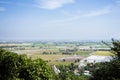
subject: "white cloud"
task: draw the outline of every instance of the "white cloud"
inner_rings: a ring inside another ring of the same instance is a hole
[[[73,14],[69,14],[67,13],[69,17],[69,18],[62,19],[60,20],[55,20],[49,22],[55,23],[59,22],[57,23],[62,22],[67,22],[80,19],[83,18],[95,17],[105,15],[110,13],[111,11],[111,7],[107,7],[109,6],[102,8],[104,9],[94,10],[92,12],[92,10],[86,13],[78,14],[77,15]],[[78,10],[77,12],[79,12]],[[69,13],[70,13],[70,12],[69,11]],[[63,12],[63,14],[64,14],[64,13]],[[69,16],[70,15],[72,16]]]
[[[50,9],[50,10],[62,7],[66,4],[73,3],[76,1],[74,0],[35,0],[37,3],[37,7],[43,8],[46,9]]]
[[[111,12],[110,7],[106,7],[104,8],[99,10],[93,11],[90,12],[84,15],[81,16],[83,17],[90,17],[99,16],[107,14]]]
[[[1,12],[6,10],[4,7],[0,7],[0,12]]]

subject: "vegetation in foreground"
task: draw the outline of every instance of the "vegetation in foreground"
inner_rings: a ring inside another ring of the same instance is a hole
[[[94,80],[120,80],[120,41],[114,40],[112,40],[113,47],[111,47],[111,50],[115,56],[113,56],[113,60],[112,60],[109,62],[98,63],[95,65],[99,68],[95,70],[93,74],[94,78]]]
[[[60,68],[61,72],[60,74],[56,75],[53,70],[51,66],[47,65],[46,62],[41,59],[34,59],[34,60],[30,58],[29,58],[25,55],[19,55],[15,53],[11,52],[1,49],[0,50],[0,70],[1,68],[0,73],[0,80],[88,80],[88,77],[83,75],[82,76],[78,76],[73,73],[74,67],[73,65],[70,65],[68,71],[65,70],[69,67],[67,66],[66,68],[64,65]]]
[[[11,52],[1,49],[0,50],[0,80],[52,80],[54,76],[54,74],[51,67],[46,64],[43,60],[39,59],[37,59],[33,60],[24,55],[19,55],[15,53]]]

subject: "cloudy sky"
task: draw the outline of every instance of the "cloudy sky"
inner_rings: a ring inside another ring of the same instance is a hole
[[[120,36],[120,0],[0,0],[0,40],[109,40],[112,38],[119,38]]]

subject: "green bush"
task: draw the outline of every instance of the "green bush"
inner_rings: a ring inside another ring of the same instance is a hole
[[[50,66],[47,65],[44,61],[40,59],[32,60],[31,58],[27,58],[27,56],[25,55],[19,55],[15,53],[11,52],[1,49],[0,50],[0,80],[53,80],[54,78],[53,74],[54,75],[53,71]]]

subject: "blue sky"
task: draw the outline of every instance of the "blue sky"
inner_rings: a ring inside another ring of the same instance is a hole
[[[120,0],[0,0],[0,40],[110,40],[111,38],[115,38],[119,39],[120,31]]]

